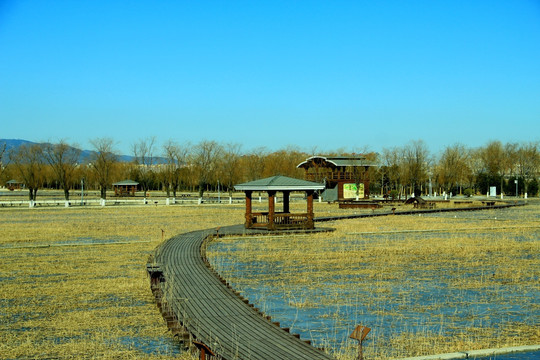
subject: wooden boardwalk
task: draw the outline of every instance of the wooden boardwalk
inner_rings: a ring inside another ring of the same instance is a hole
[[[273,323],[227,285],[205,261],[203,251],[205,239],[216,234],[216,229],[207,229],[178,235],[168,240],[157,249],[152,263],[147,266],[152,279],[152,288],[158,299],[158,303],[171,329],[178,334],[184,329],[191,339],[205,345],[220,358],[228,360],[239,359],[247,360],[286,359],[302,360],[333,359],[329,355],[313,347],[304,341]],[[245,229],[243,225],[219,228],[219,235],[251,235],[268,233],[268,231]],[[471,211],[488,209],[485,207],[474,208],[436,209],[395,212],[395,215],[401,215],[453,211]],[[328,221],[355,218],[392,215],[392,211],[379,213],[317,218],[315,221]],[[489,209],[509,207],[519,204],[491,206]],[[315,228],[314,232],[329,230]]]
[[[304,341],[273,323],[255,309],[223,282],[204,260],[201,251],[205,239],[217,232],[213,229],[181,234],[170,239],[157,249],[153,264],[154,270],[160,274],[161,281],[153,285],[158,287],[176,321],[186,329],[197,342],[203,343],[213,352],[221,358],[229,360],[238,359],[295,359],[302,360],[333,359],[329,355],[313,347]],[[245,229],[243,225],[219,228],[219,235],[254,234],[259,232]]]

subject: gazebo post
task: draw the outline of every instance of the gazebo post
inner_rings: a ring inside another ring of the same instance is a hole
[[[313,197],[314,191],[312,190],[308,190],[307,192],[306,190],[307,198],[307,219],[306,228],[310,229],[314,228],[314,216],[313,201]]]
[[[274,221],[275,215],[275,199],[276,191],[268,191],[268,200],[269,204],[268,219],[268,229],[273,230],[275,229],[275,225]]]
[[[290,191],[283,191],[283,212],[286,213],[290,213]]]
[[[253,224],[252,207],[252,191],[245,191],[246,199],[246,204],[245,223],[245,227],[247,228],[251,228]]]

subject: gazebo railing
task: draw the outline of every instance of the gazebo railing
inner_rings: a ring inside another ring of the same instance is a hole
[[[306,213],[277,213],[276,215],[275,213],[274,223],[278,226],[283,225],[287,226],[291,225],[295,226],[296,225],[301,225],[305,224],[308,220],[308,214]]]
[[[254,227],[259,227],[263,226],[265,227],[268,225],[269,221],[268,216],[268,212],[260,212],[258,213],[252,213],[252,223]]]
[[[309,219],[307,213],[274,213],[274,227],[302,227],[307,224]],[[268,212],[262,212],[258,213],[252,213],[252,227],[266,227],[269,225],[269,221]]]

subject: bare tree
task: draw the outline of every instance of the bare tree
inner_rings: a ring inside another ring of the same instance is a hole
[[[443,152],[439,160],[437,169],[439,173],[437,177],[439,184],[441,184],[446,191],[450,192],[454,188],[459,188],[459,192],[462,193],[462,185],[465,183],[467,176],[471,171],[468,165],[469,161],[469,150],[464,145],[456,144],[451,146],[447,146]]]
[[[508,166],[507,153],[506,155],[504,145],[499,141],[491,141],[485,146],[480,148],[475,152],[479,160],[479,173],[477,176],[481,178],[485,178],[483,186],[487,191],[487,187],[495,183],[499,182],[500,190],[501,195],[504,191],[504,175]]]
[[[63,139],[59,143],[55,144],[48,143],[44,145],[44,157],[51,167],[54,173],[54,177],[64,192],[65,201],[69,201],[69,190],[73,184],[75,171],[79,161],[81,150],[73,146],[68,145]]]
[[[282,175],[292,177],[301,177],[303,171],[297,168],[298,164],[305,160],[306,154],[301,152],[296,148],[290,146],[271,153],[263,155],[263,163],[264,163],[262,176],[267,177],[277,175]]]
[[[188,145],[182,146],[171,140],[163,145],[163,156],[166,158],[167,162],[162,168],[161,174],[161,178],[168,197],[170,197],[171,189],[173,193],[173,197],[175,197],[180,185],[182,168],[186,166],[187,159],[190,146]]]
[[[229,198],[232,199],[232,194],[234,185],[239,181],[242,175],[240,171],[241,145],[236,143],[230,143],[225,145],[223,150],[222,155],[220,162],[220,171],[222,179],[229,193]]]
[[[421,193],[421,188],[423,184],[425,184],[428,178],[428,167],[430,166],[431,160],[429,156],[429,152],[425,143],[421,139],[410,143],[403,148],[402,160],[404,167],[403,167],[406,180],[411,186],[415,196],[419,196]]]
[[[519,144],[515,143],[507,143],[504,145],[504,149],[502,161],[501,186],[502,189],[504,178],[508,175],[514,174],[518,171],[515,169],[517,165],[517,156]]]
[[[144,193],[144,197],[146,197],[150,186],[154,177],[154,173],[153,169],[155,162],[154,153],[156,140],[154,136],[149,138],[140,140],[132,146],[134,158],[135,168],[134,168],[137,179],[141,186]]]
[[[1,180],[7,165],[10,163],[9,158],[6,159],[7,151],[7,145],[4,141],[4,143],[0,145],[0,180]]]
[[[42,186],[44,179],[44,158],[42,145],[38,144],[26,144],[20,146],[14,153],[10,154],[10,158],[13,159],[16,168],[21,178],[29,192],[29,201],[35,201],[36,199],[38,189]]]
[[[250,181],[254,180],[263,176],[264,170],[265,172],[266,163],[265,159],[268,153],[267,149],[264,147],[260,147],[255,149],[254,149],[248,154],[243,157],[243,161],[246,171],[247,180]]]
[[[394,190],[398,193],[401,193],[401,178],[402,174],[401,167],[401,150],[398,148],[384,148],[382,155],[380,158],[380,168],[382,173],[383,179],[383,186],[386,185],[388,189],[388,193]],[[384,180],[386,177],[386,182]]]
[[[113,169],[117,161],[117,156],[114,149],[114,141],[110,138],[98,138],[90,141],[94,149],[90,166],[95,176],[100,189],[101,199],[106,200],[106,193],[107,189],[111,183]]]
[[[529,142],[520,144],[516,152],[516,158],[517,174],[523,179],[524,187],[523,192],[528,193],[528,188],[530,182],[538,177],[540,170],[540,157],[539,142]]]
[[[499,141],[491,141],[485,146],[478,149],[478,156],[481,161],[482,171],[487,172],[485,173],[496,175],[502,173],[502,158],[504,155],[504,151],[502,143]]]
[[[205,188],[215,177],[218,165],[218,158],[222,151],[222,147],[217,142],[204,140],[200,142],[194,147],[194,151],[192,155],[193,159],[193,164],[197,173],[198,182],[199,198],[202,199]]]

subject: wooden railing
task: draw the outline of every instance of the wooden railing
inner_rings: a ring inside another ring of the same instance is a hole
[[[284,227],[293,226],[304,225],[308,220],[308,213],[293,213],[295,214],[287,213],[275,213],[274,223],[278,226],[286,226]]]
[[[350,180],[361,179],[364,177],[362,173],[346,172],[323,172],[319,173],[306,173],[305,179],[309,181],[319,181],[325,178],[328,180]]]
[[[274,226],[277,228],[283,227],[281,228],[303,227],[306,223],[307,224],[309,219],[307,213],[275,213],[274,218]],[[262,212],[258,213],[252,213],[252,227],[266,227],[269,225],[269,221],[268,212]]]
[[[268,212],[262,212],[258,213],[252,213],[252,226],[255,227],[267,227],[269,222],[268,217]]]

